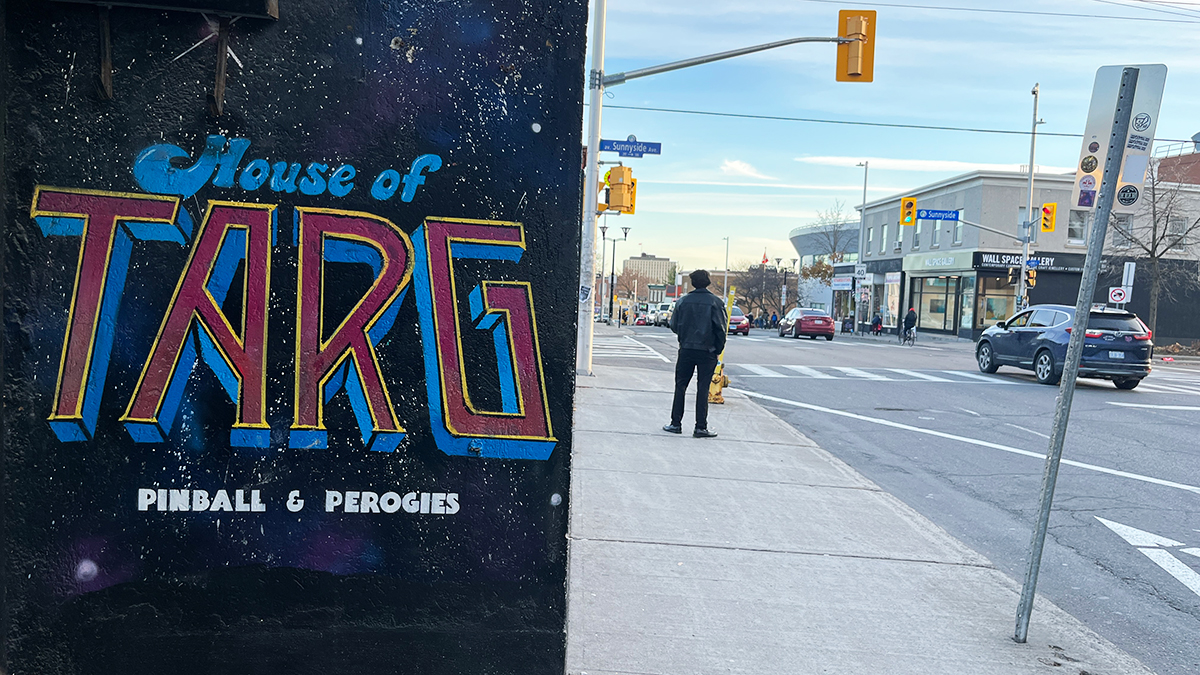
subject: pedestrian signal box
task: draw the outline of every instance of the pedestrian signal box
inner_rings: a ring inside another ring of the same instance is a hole
[[[901,200],[901,214],[900,221],[902,226],[915,226],[916,222],[916,207],[917,203],[916,198],[906,197]]]
[[[1037,273],[1035,269],[1030,268],[1025,270],[1026,280],[1026,288],[1032,288],[1036,286],[1036,279]]]
[[[840,10],[839,15],[838,36],[854,41],[837,44],[836,80],[840,82],[873,82],[873,68],[876,16],[876,10]]]
[[[1055,231],[1056,217],[1056,203],[1047,203],[1042,205],[1041,232],[1046,233],[1052,233]]]

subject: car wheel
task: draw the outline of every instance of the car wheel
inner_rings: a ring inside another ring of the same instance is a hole
[[[778,330],[778,334],[780,338],[784,337],[785,336],[785,332],[783,327],[781,325]]]
[[[801,337],[798,328],[794,328],[792,334],[793,339],[797,339]]]
[[[998,365],[995,361],[994,352],[989,342],[982,342],[977,349],[977,360],[978,366],[981,372],[991,374],[997,371]]]
[[[1118,389],[1127,390],[1131,390],[1137,387],[1141,380],[1140,378],[1125,378],[1114,380],[1114,384]]]
[[[826,335],[825,337],[827,341],[832,341],[834,338],[834,336],[832,335]]]
[[[1060,377],[1056,372],[1053,355],[1047,350],[1041,350],[1035,358],[1034,367],[1035,375],[1039,383],[1053,385],[1059,382]]]

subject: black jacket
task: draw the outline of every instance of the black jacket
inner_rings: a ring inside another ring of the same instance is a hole
[[[903,322],[906,329],[914,327],[917,321],[917,316],[915,311],[910,310],[906,315]]]
[[[670,328],[678,337],[680,348],[703,350],[715,353],[721,353],[725,345],[728,322],[723,301],[705,288],[694,290],[677,301],[670,322]]]

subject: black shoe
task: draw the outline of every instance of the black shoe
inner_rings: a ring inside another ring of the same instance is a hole
[[[692,434],[694,438],[708,438],[717,437],[718,434],[707,429],[695,428]]]
[[[675,434],[681,434],[681,426],[673,424],[668,424],[661,427],[664,431]]]

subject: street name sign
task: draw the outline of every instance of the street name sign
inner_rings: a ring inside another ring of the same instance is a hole
[[[661,143],[655,143],[638,141],[635,135],[631,135],[625,140],[600,140],[599,151],[606,152],[618,152],[620,157],[632,157],[639,158],[646,154],[652,154],[657,155],[661,154]]]
[[[917,219],[932,220],[959,221],[959,211],[955,210],[947,210],[917,209]]]

